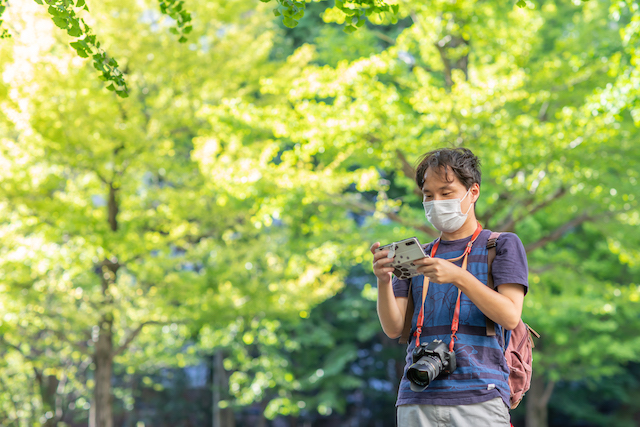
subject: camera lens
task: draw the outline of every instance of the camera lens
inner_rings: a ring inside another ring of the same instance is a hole
[[[410,381],[412,383],[419,387],[425,388],[439,375],[443,368],[442,364],[439,358],[432,356],[424,356],[415,363],[410,366],[407,372],[407,377]]]

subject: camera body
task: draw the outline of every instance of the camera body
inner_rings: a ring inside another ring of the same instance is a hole
[[[436,339],[429,343],[422,343],[412,351],[412,363],[407,372],[407,377],[410,381],[410,386],[413,391],[422,391],[434,380],[442,373],[449,374],[453,372],[456,368],[456,359],[454,351],[449,351],[448,346],[442,341]]]
[[[393,262],[385,267],[391,266],[395,269],[393,273],[397,278],[404,280],[414,277],[421,274],[417,270],[418,266],[414,265],[413,261],[427,257],[423,250],[421,245],[415,236],[404,240],[379,247],[374,251],[378,252],[384,250],[389,250],[389,257],[393,258]]]

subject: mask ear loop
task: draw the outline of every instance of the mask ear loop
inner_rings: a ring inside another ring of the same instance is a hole
[[[468,215],[468,213],[470,210],[471,206],[475,204],[475,202],[471,202],[469,207],[467,211],[464,215]],[[466,198],[470,191],[471,187],[470,187],[465,195],[460,201],[461,202]]]

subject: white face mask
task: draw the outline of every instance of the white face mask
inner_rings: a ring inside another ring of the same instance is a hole
[[[433,226],[440,231],[450,233],[456,231],[461,228],[467,218],[467,215],[473,203],[469,207],[466,213],[463,214],[461,210],[461,203],[467,196],[469,194],[470,188],[462,199],[438,200],[423,202],[426,217]]]

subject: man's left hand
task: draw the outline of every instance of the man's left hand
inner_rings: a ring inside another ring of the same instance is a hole
[[[445,283],[452,283],[455,285],[458,281],[463,271],[462,269],[451,262],[447,260],[439,258],[431,258],[427,257],[413,262],[417,267],[418,265],[417,271],[427,277],[431,282],[440,284]]]

